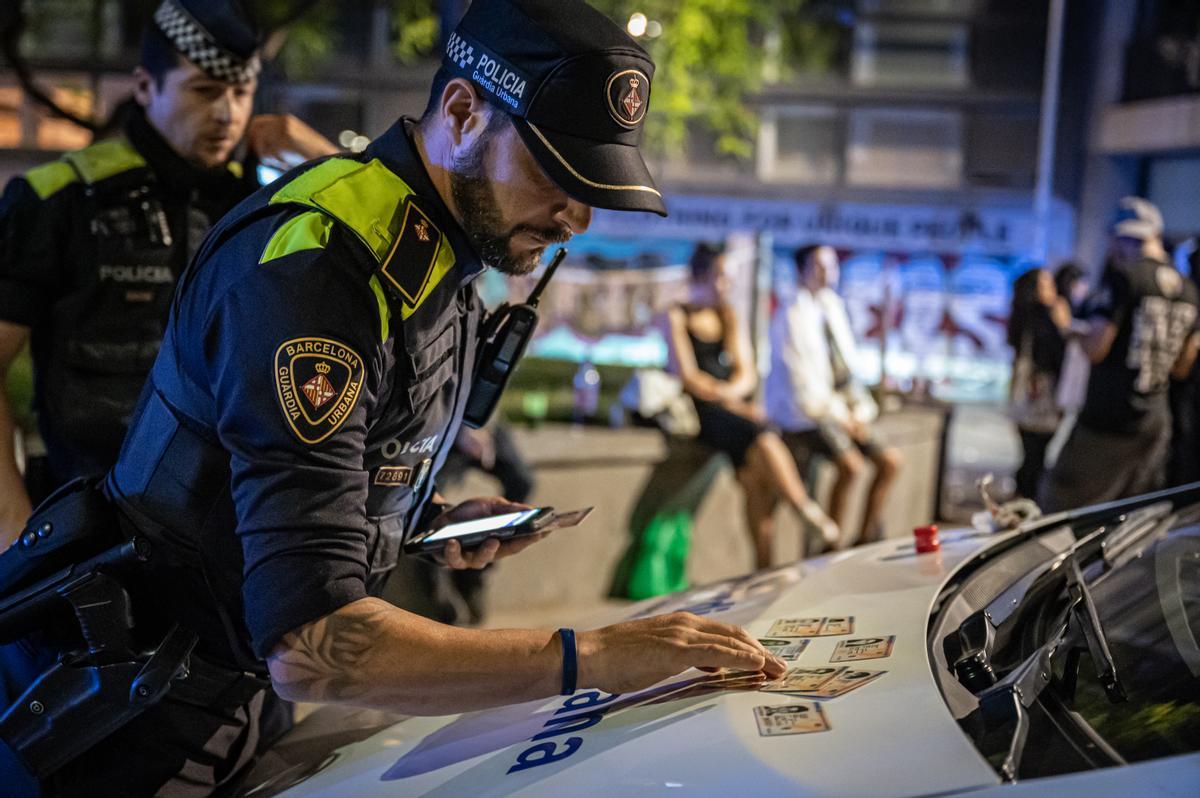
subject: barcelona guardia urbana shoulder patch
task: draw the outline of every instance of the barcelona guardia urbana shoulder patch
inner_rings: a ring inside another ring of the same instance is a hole
[[[298,439],[307,444],[317,444],[336,432],[350,415],[360,397],[365,371],[363,358],[351,348],[335,340],[318,337],[301,337],[284,342],[276,351],[274,367],[275,380],[280,407],[289,426]]]

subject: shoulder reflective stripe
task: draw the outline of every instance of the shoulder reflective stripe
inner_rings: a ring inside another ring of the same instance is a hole
[[[286,255],[306,250],[324,248],[328,242],[329,234],[333,221],[324,214],[316,211],[311,211],[299,215],[288,220],[278,228],[267,243],[259,262],[263,264]]]
[[[271,197],[270,204],[297,203],[322,211],[352,231],[368,248],[377,262],[381,264],[386,262],[400,238],[404,200],[414,193],[408,184],[376,159],[364,164],[353,160],[335,157],[326,160],[288,182]],[[418,297],[411,302],[404,301],[400,318],[407,321],[455,264],[455,256],[451,246],[443,246],[439,250]]]
[[[328,159],[296,176],[280,187],[270,199],[269,204],[295,202],[312,205],[310,198],[312,194],[336,180],[363,167],[360,162],[338,157]]]
[[[71,164],[85,183],[92,184],[126,171],[145,166],[146,162],[127,140],[123,138],[102,140],[81,150],[64,155],[63,160]]]
[[[390,315],[390,309],[385,292],[377,276],[373,274],[369,281],[370,286],[375,295],[377,302],[380,320],[380,337],[381,343],[386,341],[389,335]]]
[[[331,158],[295,178],[273,195],[269,203],[299,203],[322,210],[348,227],[368,246],[377,261],[381,262],[390,250],[396,233],[389,229],[393,217],[404,199],[414,192],[406,183],[376,159],[365,164],[344,158]]]
[[[78,175],[70,164],[60,161],[50,163],[39,166],[26,172],[24,177],[34,191],[41,200],[45,200],[66,186],[78,180]]]

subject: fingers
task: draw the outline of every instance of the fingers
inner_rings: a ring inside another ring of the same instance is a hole
[[[708,634],[716,634],[738,640],[761,652],[765,651],[756,638],[751,635],[743,628],[735,625],[714,620],[710,618],[698,616],[689,616],[695,619],[697,630]]]
[[[465,569],[468,567],[463,557],[461,546],[457,540],[450,540],[441,551],[441,558],[446,566],[455,569]]]
[[[500,547],[499,551],[496,556],[496,560],[517,554],[547,536],[549,532],[543,532],[504,542]]]
[[[734,656],[741,657],[741,664],[727,667],[737,667],[749,670],[761,670],[772,678],[779,676],[786,670],[786,663],[765,650],[759,641],[741,627],[707,618],[685,614],[681,614],[685,623],[693,625],[694,632],[685,639],[698,645],[721,647],[735,653]],[[704,665],[716,665],[720,663],[706,663]]]
[[[494,560],[500,548],[500,541],[495,538],[489,538],[478,546],[465,551],[457,540],[450,540],[442,550],[442,560],[446,566],[456,570],[477,569],[482,569]]]
[[[765,656],[761,653],[716,643],[696,643],[688,646],[686,654],[690,665],[710,668],[715,667],[752,671],[762,670],[766,664]]]

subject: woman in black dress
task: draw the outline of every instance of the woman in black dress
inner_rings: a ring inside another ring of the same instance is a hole
[[[723,253],[711,245],[700,244],[690,260],[690,302],[669,310],[670,366],[694,401],[700,423],[699,440],[729,455],[745,495],[745,511],[759,569],[770,567],[772,558],[773,514],[780,499],[787,503],[807,522],[820,529],[828,547],[837,547],[840,530],[807,493],[794,460],[779,436],[767,426],[763,411],[750,400],[757,383],[757,375],[732,306],[726,301],[729,288]]]

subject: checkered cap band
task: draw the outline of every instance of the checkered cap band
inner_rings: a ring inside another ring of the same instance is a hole
[[[246,60],[221,47],[206,29],[199,24],[189,13],[172,0],[165,0],[154,13],[154,21],[165,36],[184,57],[215,79],[232,84],[245,84],[254,79],[261,70],[261,62],[257,54]]]
[[[451,34],[447,41],[446,50],[446,55],[449,60],[454,62],[458,65],[460,69],[464,69],[475,62],[475,50],[474,46],[469,44],[456,32]]]

